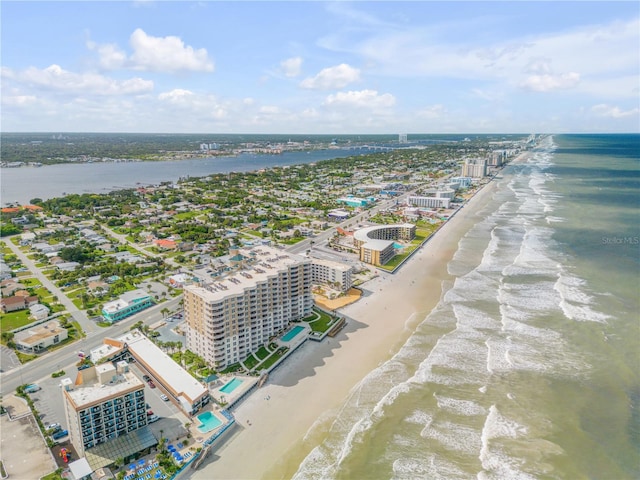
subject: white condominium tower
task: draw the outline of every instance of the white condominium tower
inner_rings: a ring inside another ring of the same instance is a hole
[[[205,284],[186,285],[184,289],[184,307],[187,348],[200,356],[217,368],[224,368],[242,360],[287,327],[292,320],[301,319],[309,315],[313,304],[311,288],[312,272],[310,259],[268,247],[260,247],[249,250],[231,250],[231,261],[235,271],[226,276]]]

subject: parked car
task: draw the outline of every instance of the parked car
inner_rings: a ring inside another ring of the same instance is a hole
[[[62,428],[60,424],[58,423],[52,423],[45,428],[50,431],[52,432],[50,433],[55,433],[61,430]]]
[[[159,420],[160,417],[159,416],[154,414],[148,417],[148,423],[152,423],[158,420]]]
[[[25,393],[33,393],[38,391],[41,390],[41,387],[34,383],[35,384],[30,384],[25,387],[24,390]]]
[[[151,380],[151,378],[147,375],[143,375],[143,380],[147,382]]]
[[[156,387],[152,380],[149,380],[148,383],[149,387],[153,389],[156,388]]]
[[[153,416],[154,414],[154,413],[150,408],[149,411],[148,409],[146,413],[147,415],[148,416]]]
[[[55,441],[56,440],[60,439],[68,435],[68,431],[66,430],[60,430],[52,435],[52,437]]]
[[[160,397],[163,401],[169,401],[169,399],[165,394],[161,394]]]

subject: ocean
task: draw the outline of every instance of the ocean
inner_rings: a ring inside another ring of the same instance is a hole
[[[311,437],[321,439],[297,468],[295,479],[524,479],[555,478],[640,479],[640,135],[558,135],[545,138],[526,162],[507,166],[497,179],[492,196],[475,223],[459,241],[457,251],[447,267],[451,278],[443,283],[441,301],[418,326],[403,347],[391,359],[372,371],[353,389],[330,425],[320,425]]]

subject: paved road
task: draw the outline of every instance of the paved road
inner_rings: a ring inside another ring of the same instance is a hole
[[[22,384],[36,382],[42,378],[49,377],[56,369],[61,368],[68,372],[73,370],[78,360],[78,352],[83,351],[87,353],[92,349],[103,344],[103,338],[120,336],[129,330],[134,323],[141,321],[148,325],[155,323],[162,318],[161,310],[167,308],[172,312],[178,310],[182,294],[165,302],[160,303],[107,328],[98,327],[94,325],[97,330],[89,334],[86,338],[45,354],[38,358],[8,372],[0,373],[0,394],[4,395],[10,393],[18,386]]]
[[[41,272],[40,268],[35,265],[35,262],[28,258],[26,254],[21,251],[18,246],[14,245],[11,239],[7,239],[5,243],[16,255],[30,272],[40,281],[42,285],[50,291],[53,295],[57,296],[59,302],[64,306],[67,311],[80,325],[87,334],[97,331],[99,327],[96,326],[94,322],[90,321],[84,312],[76,307],[63,291],[59,288]]]

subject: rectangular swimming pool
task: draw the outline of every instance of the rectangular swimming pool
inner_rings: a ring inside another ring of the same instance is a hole
[[[294,328],[288,332],[282,337],[281,336],[281,340],[285,342],[289,342],[301,332],[305,330],[305,328],[301,326],[297,325],[299,326],[292,327]]]
[[[207,433],[222,425],[222,422],[214,415],[210,412],[205,412],[197,416],[197,417],[201,424],[196,428],[202,433]]]
[[[233,379],[220,388],[219,391],[226,394],[229,394],[234,391],[237,387],[243,383],[242,379],[234,378]]]

